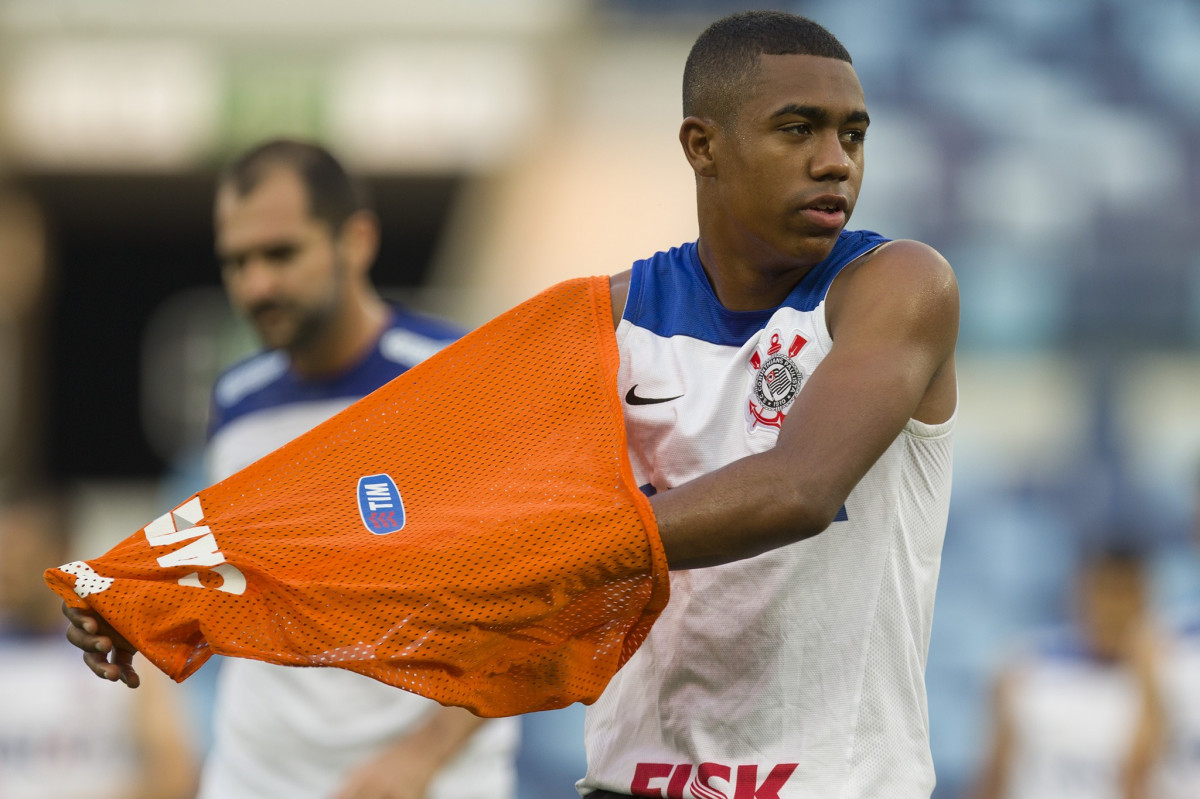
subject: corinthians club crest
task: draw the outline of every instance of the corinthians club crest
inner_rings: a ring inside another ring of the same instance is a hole
[[[801,385],[804,375],[794,359],[808,342],[798,331],[794,331],[785,352],[780,330],[776,330],[771,333],[765,355],[757,348],[746,364],[754,377],[747,406],[748,431],[753,432],[757,426],[779,429]]]

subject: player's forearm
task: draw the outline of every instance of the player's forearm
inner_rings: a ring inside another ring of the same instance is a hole
[[[1166,731],[1165,709],[1158,680],[1159,674],[1157,644],[1149,630],[1142,630],[1135,638],[1131,660],[1142,700],[1142,710],[1133,738],[1132,745],[1122,773],[1122,799],[1145,799],[1149,794],[1153,775],[1165,745]]]
[[[353,769],[335,795],[335,799],[357,799],[364,796],[397,796],[412,797],[425,796],[430,784],[442,770],[445,764],[455,756],[484,721],[463,709],[442,707],[432,711],[421,724]]]
[[[669,565],[673,570],[712,566],[747,558],[819,534],[832,523],[845,498],[836,492],[796,478],[787,468],[782,453],[771,451],[739,460],[721,469],[653,497],[651,501]]]
[[[858,274],[856,284],[842,293],[840,323],[833,348],[808,379],[780,429],[775,446],[654,497],[652,502],[669,565],[674,569],[716,565],[749,557],[817,535],[832,523],[849,494],[919,411],[931,422],[946,421],[957,404],[952,356],[957,327],[957,295],[944,260],[927,258],[924,248],[916,256],[907,249],[897,250],[901,262],[885,270]],[[903,290],[896,290],[895,272],[904,275]]]
[[[1011,760],[1011,744],[1007,732],[1000,732],[998,741],[993,742],[993,749],[986,758],[982,772],[978,781],[970,795],[970,799],[1004,799],[1008,791],[1008,773]]]
[[[453,707],[443,707],[436,710],[430,715],[424,724],[407,737],[406,745],[418,745],[431,764],[436,764],[437,769],[453,758],[486,720],[476,716],[465,709]]]

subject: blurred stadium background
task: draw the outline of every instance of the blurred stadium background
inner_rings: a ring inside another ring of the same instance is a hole
[[[983,750],[989,679],[1015,642],[1032,630],[1061,621],[1070,610],[1068,578],[1079,542],[1114,520],[1135,528],[1154,552],[1157,607],[1166,619],[1200,602],[1200,569],[1192,534],[1200,449],[1200,6],[1191,0],[819,0],[755,5],[719,0],[306,0],[3,0],[0,4],[0,486],[44,477],[67,485],[82,555],[94,554],[197,488],[207,394],[215,373],[250,346],[249,334],[228,315],[212,254],[210,204],[214,169],[226,156],[266,135],[299,134],[322,139],[368,180],[384,223],[384,247],[375,278],[392,295],[467,323],[479,323],[560,278],[621,271],[634,259],[695,237],[691,175],[676,142],[682,64],[694,36],[715,16],[749,7],[779,7],[812,16],[839,35],[853,53],[873,117],[863,198],[851,226],[929,241],[955,264],[962,287],[961,414],[955,494],[942,571],[928,674],[938,797],[959,797]],[[583,768],[580,707],[528,718],[521,767],[521,799],[566,796]],[[189,687],[203,729],[204,673]]]

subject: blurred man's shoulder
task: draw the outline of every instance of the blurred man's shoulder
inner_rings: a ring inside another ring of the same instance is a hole
[[[250,396],[264,390],[284,377],[288,370],[289,361],[287,355],[279,350],[268,350],[255,353],[236,362],[218,375],[213,387],[213,400],[216,405],[223,408],[232,408]]]
[[[407,366],[413,366],[436,353],[465,334],[466,328],[446,319],[414,311],[400,306],[394,306],[391,323],[381,336],[378,349],[381,354],[390,361]]]

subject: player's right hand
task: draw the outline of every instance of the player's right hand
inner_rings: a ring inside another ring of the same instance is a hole
[[[131,688],[136,688],[140,683],[140,678],[133,667],[132,661],[137,649],[98,616],[84,609],[72,608],[63,602],[62,611],[70,623],[66,633],[67,641],[84,652],[83,660],[95,675],[110,681],[121,681]]]

